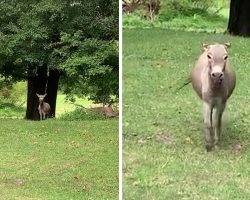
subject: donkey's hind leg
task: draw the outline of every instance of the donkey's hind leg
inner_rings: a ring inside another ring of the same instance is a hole
[[[205,102],[203,103],[203,107],[204,111],[203,109],[204,121],[204,131],[205,141],[206,149],[207,151],[211,151],[213,146],[213,135],[212,118],[213,109],[212,105],[209,104]]]

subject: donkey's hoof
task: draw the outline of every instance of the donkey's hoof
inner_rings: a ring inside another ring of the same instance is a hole
[[[214,146],[210,144],[206,144],[206,151],[208,152],[212,151],[213,147]]]

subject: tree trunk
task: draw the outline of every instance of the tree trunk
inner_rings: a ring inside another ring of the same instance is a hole
[[[248,0],[231,0],[230,7],[230,13],[228,25],[228,32],[233,35],[246,36],[250,36],[250,22],[250,1]]]
[[[51,111],[49,115],[49,117],[55,117],[57,92],[59,80],[59,70],[55,69],[50,70],[49,77],[47,77],[47,69],[48,68],[44,67],[37,70],[37,75],[33,77],[31,75],[28,79],[28,83],[27,102],[26,117],[24,118],[31,120],[40,120],[39,116],[38,107],[39,103],[38,102],[38,98],[35,93],[41,94],[45,94],[45,91],[47,95],[45,98],[45,102],[49,103],[51,107]],[[46,90],[46,82],[47,84],[47,91],[44,90]]]

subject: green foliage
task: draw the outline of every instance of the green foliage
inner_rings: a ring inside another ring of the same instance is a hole
[[[137,15],[129,15],[123,16],[123,26],[125,29],[142,28],[144,29],[151,28],[169,29],[178,30],[192,31],[201,32],[206,32],[221,33],[225,31],[227,26],[227,19],[224,17],[217,15],[211,15],[209,14],[205,15],[201,15],[195,14],[192,16],[182,16],[176,17],[168,21],[164,21],[160,22],[159,20],[153,22],[146,20],[141,17]]]
[[[106,41],[94,39],[90,39],[82,41],[77,41],[75,37],[71,37],[65,34],[61,41],[65,43],[70,43],[70,47],[77,43],[79,50],[71,53],[71,55],[65,62],[60,65],[62,69],[66,72],[66,76],[62,76],[62,81],[66,83],[61,88],[69,97],[75,94],[79,94],[81,96],[87,96],[96,103],[102,103],[106,104],[112,102],[112,96],[114,96],[116,102],[119,94],[119,66],[118,47],[116,41]],[[72,80],[78,80],[76,81],[70,81]]]
[[[0,78],[0,101],[3,103],[9,103],[19,105],[21,106],[25,102],[26,88],[26,83],[24,82],[13,82],[13,80],[12,79]]]
[[[199,0],[178,0],[180,1],[172,0],[162,0],[161,3],[161,7],[159,15],[159,20],[162,21],[167,21],[179,16],[194,16],[192,15],[197,14],[201,15],[206,14],[206,13],[211,6],[214,6],[214,2],[213,1]]]
[[[146,20],[141,16],[137,14],[130,14],[128,15],[124,15],[123,18],[123,28],[148,28],[157,27],[157,23],[155,20],[153,24],[151,21],[147,20]]]
[[[94,112],[87,109],[82,108],[78,108],[74,110],[75,111],[65,113],[61,115],[59,119],[61,120],[70,121],[77,121],[94,120],[101,120],[105,119],[104,115],[99,113]]]
[[[0,80],[0,118],[23,118],[25,110],[24,106],[26,94],[26,83],[24,82],[15,82],[14,83],[12,79],[6,79],[1,77]]]
[[[13,103],[9,102],[5,99],[6,100],[0,100],[0,118],[5,118],[22,119],[24,118],[25,108],[23,106],[16,103]]]
[[[159,13],[153,22],[146,19],[141,13],[136,11],[131,14],[123,16],[123,28],[159,28],[180,30],[195,31],[209,32],[213,32],[220,33],[225,31],[227,26],[227,20],[229,11],[229,7],[228,2],[225,2],[225,0],[215,1],[193,0],[182,0],[178,1],[172,0],[162,0]]]
[[[118,89],[118,47],[114,41],[118,39],[118,1],[104,0],[85,1],[81,0],[77,1],[62,1],[58,0],[32,1],[15,0],[10,2],[4,1],[0,2],[0,74],[18,80],[23,80],[36,75],[37,68],[55,68],[59,70],[66,81],[60,81],[65,92],[72,91],[66,87],[79,87],[74,91],[81,95],[89,95],[98,102],[101,101],[104,103],[109,101],[111,95],[117,95],[119,91],[113,91]],[[93,89],[86,89],[79,83],[84,82],[90,80],[83,85]],[[99,84],[102,80],[106,83],[103,85]],[[76,74],[80,71],[84,71],[84,73]],[[72,85],[66,86],[70,81]]]

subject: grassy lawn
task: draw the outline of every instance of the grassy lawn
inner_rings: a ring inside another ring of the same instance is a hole
[[[250,141],[250,108],[249,104],[250,84],[249,76],[250,72],[249,52],[250,40],[242,38],[219,34],[215,34],[175,31],[156,29],[141,30],[133,29],[123,31],[123,195],[124,199],[163,200],[167,199],[176,200],[180,199],[191,200],[207,200],[250,199],[250,151],[249,147]],[[225,42],[230,41],[232,46],[229,52],[231,61],[234,65],[238,79],[235,91],[229,101],[223,119],[223,130],[222,141],[220,149],[209,153],[205,152],[202,129],[201,103],[190,84],[178,92],[174,92],[184,82],[190,71],[192,66],[202,49],[201,44],[212,42]]]
[[[50,119],[42,122],[38,122],[10,119],[1,119],[0,142],[0,198],[6,200],[56,200],[109,199],[118,199],[118,120],[99,120],[76,122],[72,122]]]
[[[0,103],[0,122],[1,126],[0,131],[0,199],[9,200],[78,200],[86,199],[95,200],[109,200],[118,199],[118,129],[118,119],[105,119],[97,114],[78,109],[74,111],[78,106],[89,107],[91,102],[84,99],[77,99],[74,105],[64,101],[64,95],[59,94],[57,100],[57,119],[50,119],[43,121],[29,121],[23,120],[25,113],[25,104]]]

